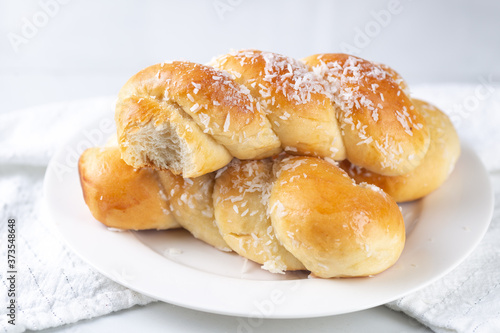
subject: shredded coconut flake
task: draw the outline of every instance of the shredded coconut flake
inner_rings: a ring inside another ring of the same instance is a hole
[[[228,132],[228,131],[230,124],[230,113],[228,113],[225,120],[223,130],[224,132]]]
[[[265,270],[267,270],[272,273],[285,274],[287,267],[283,262],[279,262],[275,260],[268,260],[266,261],[265,261],[261,268]]]
[[[197,103],[195,103],[190,109],[190,111],[195,113],[198,112],[201,108],[201,106]]]

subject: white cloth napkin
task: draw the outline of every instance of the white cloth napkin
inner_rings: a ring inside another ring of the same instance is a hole
[[[87,122],[103,115],[112,116],[114,97],[49,105],[0,115],[0,203],[1,207],[0,238],[3,245],[7,235],[7,220],[15,217],[17,228],[17,296],[18,306],[16,326],[9,325],[5,306],[0,306],[0,332],[21,332],[27,329],[41,329],[61,325],[99,316],[138,304],[145,304],[154,300],[125,288],[96,272],[69,250],[47,225],[43,214],[42,187],[44,172],[50,158],[62,144]],[[500,253],[500,208],[497,204],[492,224],[484,240],[469,258],[455,270],[429,287],[389,304],[392,309],[403,311],[438,332],[491,332],[493,328],[500,328],[500,266],[498,261]],[[495,130],[500,123],[500,87],[478,81],[477,85],[439,85],[414,87],[414,96],[431,101],[449,113],[456,124],[462,138],[472,144],[490,171],[496,195],[500,196],[500,151],[494,145],[500,141],[500,131]],[[0,279],[6,288],[5,267],[0,267]],[[2,245],[0,250],[2,256],[1,263],[6,264],[6,246]],[[2,292],[2,304],[7,304],[7,294]]]
[[[86,123],[106,113],[112,118],[114,98],[101,98],[97,99],[51,105],[0,115],[0,242],[1,246],[0,283],[3,283],[0,304],[0,332],[21,332],[27,329],[36,330],[57,326],[103,315],[139,304],[145,304],[154,300],[130,290],[110,280],[94,270],[70,250],[46,224],[43,209],[42,187],[45,170],[50,158],[61,144]],[[17,299],[18,305],[15,327],[9,324],[5,305],[8,301],[7,294],[3,292],[6,282],[7,222],[8,218],[14,218],[16,222]]]

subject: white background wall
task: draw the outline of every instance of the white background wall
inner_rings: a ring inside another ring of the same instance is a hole
[[[467,1],[398,0],[352,1],[302,0],[258,0],[114,1],[92,0],[0,0],[0,113],[45,103],[104,95],[114,95],[130,76],[142,68],[163,60],[185,59],[203,63],[231,49],[255,48],[273,51],[300,58],[315,53],[349,51],[362,57],[386,63],[400,72],[410,84],[434,82],[476,82],[483,77],[498,83],[500,76],[500,1],[489,0]]]

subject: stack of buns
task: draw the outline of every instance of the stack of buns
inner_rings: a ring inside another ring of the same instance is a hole
[[[116,107],[117,138],[115,143],[89,149],[82,154],[79,164],[80,179],[85,200],[95,218],[109,227],[132,230],[185,228],[197,238],[224,251],[234,251],[276,274],[290,270],[309,270],[315,276],[325,278],[375,275],[397,262],[405,244],[405,229],[401,211],[396,203],[421,198],[439,187],[451,173],[460,153],[458,137],[448,117],[434,106],[410,97],[407,85],[397,72],[386,66],[343,54],[321,54],[308,57],[300,61],[278,54],[253,50],[242,50],[221,56],[204,65],[181,61],[153,65],[134,75],[120,90]]]

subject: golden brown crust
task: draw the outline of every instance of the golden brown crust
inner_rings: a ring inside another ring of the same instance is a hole
[[[288,251],[301,261],[314,275],[325,278],[336,277],[364,276],[379,273],[394,264],[403,250],[405,239],[404,221],[398,206],[387,194],[372,185],[357,186],[341,169],[323,160],[307,157],[284,158],[277,167],[277,178],[272,189],[269,205],[272,222],[276,235]]]
[[[135,169],[124,162],[120,157],[120,151],[117,145],[112,145],[101,148],[92,148],[85,151],[81,156],[79,162],[80,180],[85,201],[94,217],[106,226],[119,229],[143,230],[148,229],[166,229],[183,227],[189,231],[197,238],[221,250],[231,251],[222,238],[214,221],[212,194],[214,181],[212,173],[191,180],[173,175],[169,170],[157,171],[150,168]]]
[[[279,137],[283,149],[292,154],[328,157],[340,160],[345,159],[345,151],[333,107],[327,93],[323,82],[303,64],[289,57],[274,53],[255,50],[241,50],[218,57],[210,63],[215,67],[228,71],[236,82],[248,88],[253,97],[259,101],[274,131]]]
[[[337,116],[341,127],[348,160],[371,171],[386,175],[399,175],[407,173],[415,168],[425,156],[430,142],[430,137],[424,118],[415,108],[409,97],[401,87],[406,87],[395,71],[386,72],[387,66],[381,66],[357,57],[344,54],[318,54],[302,59],[329,83],[332,97],[337,107]]]
[[[410,90],[408,85],[401,75],[396,71],[392,68],[384,64],[380,63],[376,63],[374,64],[382,68],[392,79],[406,95],[406,96],[410,96]]]
[[[340,166],[353,178],[358,182],[365,182],[376,185],[381,188],[390,195],[398,202],[402,202],[414,200],[424,197],[441,186],[448,177],[453,169],[460,154],[460,144],[458,136],[449,118],[442,111],[430,104],[421,100],[413,99],[413,102],[418,111],[424,115],[431,135],[431,142],[427,153],[423,160],[417,168],[406,174],[399,176],[385,176],[377,174],[356,166],[347,161],[340,162]]]
[[[120,157],[120,152],[117,146],[99,148],[91,148],[84,151],[79,160],[79,170],[80,180],[85,201],[94,217],[106,226],[119,229],[143,230],[148,229],[167,229],[180,227],[171,213],[164,193],[158,182],[156,172],[148,168],[137,170],[123,162]]]

